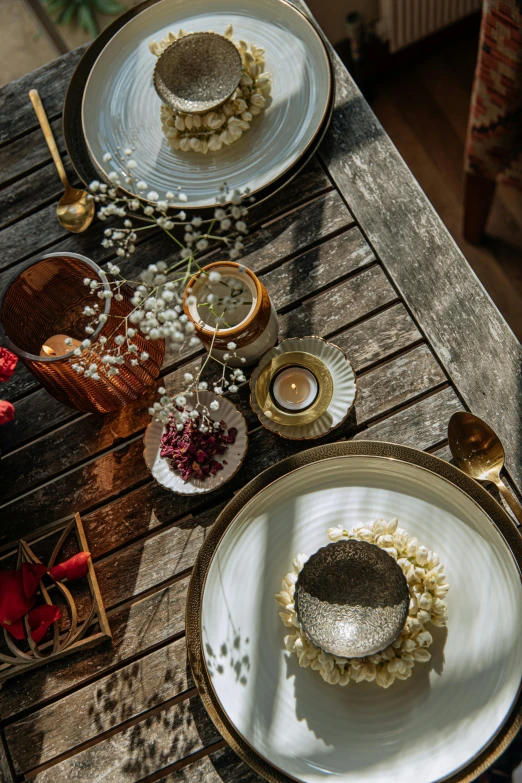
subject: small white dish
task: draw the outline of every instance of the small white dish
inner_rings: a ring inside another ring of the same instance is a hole
[[[357,393],[355,372],[352,364],[341,349],[319,337],[311,336],[310,337],[286,339],[265,354],[252,374],[250,382],[251,390],[251,406],[264,427],[284,438],[299,440],[309,440],[322,437],[342,423],[348,416],[355,402]],[[256,402],[255,386],[260,373],[264,366],[276,356],[293,351],[300,351],[314,355],[324,363],[330,372],[333,382],[333,395],[327,410],[313,422],[298,426],[292,426],[280,424],[267,417]]]
[[[214,490],[223,485],[233,477],[242,465],[248,446],[248,438],[246,422],[243,416],[234,404],[226,398],[217,395],[209,391],[199,391],[200,403],[209,409],[210,418],[214,421],[225,421],[227,431],[232,427],[237,428],[237,435],[235,443],[229,445],[225,453],[216,458],[223,464],[223,469],[203,480],[195,478],[184,481],[179,473],[172,468],[169,460],[160,456],[161,444],[161,439],[166,429],[165,424],[153,419],[146,429],[144,439],[144,459],[155,480],[165,488],[178,494],[203,494]],[[196,394],[185,394],[188,405],[194,407]],[[214,400],[219,400],[220,406],[217,411],[210,410],[209,405]]]

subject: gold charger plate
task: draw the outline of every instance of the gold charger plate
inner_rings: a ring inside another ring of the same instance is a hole
[[[166,0],[145,0],[123,14],[104,30],[91,45],[78,64],[71,78],[65,99],[62,125],[65,144],[73,166],[79,177],[87,184],[94,179],[104,178],[103,172],[93,159],[83,131],[82,108],[86,87],[96,62],[113,37],[126,25],[152,6]],[[299,158],[286,170],[269,183],[255,191],[256,202],[263,201],[278,191],[294,178],[310,160],[321,142],[328,127],[332,115],[334,102],[334,78],[329,45],[320,29],[313,20],[306,17],[307,24],[313,29],[324,45],[325,55],[328,59],[331,77],[331,87],[329,100],[324,112],[323,118],[308,146]],[[190,203],[190,193],[189,202],[176,206],[185,209],[197,208],[201,212],[216,205],[212,202],[205,206]],[[278,0],[283,4],[289,6],[302,16],[302,12],[286,0]],[[230,187],[234,184],[231,179],[227,177]],[[180,185],[185,188],[186,183],[180,181]],[[205,156],[194,156],[195,159]]]
[[[288,774],[280,763],[274,764],[266,753],[255,751],[255,741],[245,739],[224,707],[214,687],[215,668],[209,673],[212,662],[202,650],[202,607],[206,582],[217,552],[221,550],[227,530],[235,542],[247,523],[244,513],[239,534],[234,523],[241,513],[253,508],[251,501],[256,497],[256,504],[269,497],[262,491],[269,487],[273,497],[279,499],[283,485],[279,479],[297,481],[298,474],[314,464],[319,472],[347,457],[378,461],[390,471],[401,470],[418,475],[429,489],[431,483],[449,497],[457,498],[462,507],[474,514],[495,544],[491,549],[492,557],[496,547],[502,551],[508,568],[515,574],[516,589],[520,591],[520,571],[522,564],[522,539],[514,523],[486,490],[450,464],[424,452],[395,444],[366,442],[350,442],[320,446],[291,457],[268,469],[242,489],[219,516],[201,549],[195,564],[188,592],[186,620],[188,653],[198,691],[215,725],[239,756],[268,780],[279,783],[308,778],[296,774]],[[512,704],[488,741],[454,771],[443,776],[430,777],[429,767],[422,780],[444,780],[462,783],[473,780],[505,750],[522,724],[522,701],[517,668],[516,692]],[[224,565],[233,551],[228,543],[218,562]],[[241,633],[245,630],[228,607],[228,617]],[[298,724],[311,718],[309,713],[304,713],[301,701]],[[364,689],[350,691],[350,698],[361,698],[361,694],[370,693]],[[281,638],[272,642],[263,635],[264,644],[282,644],[283,629],[279,629]],[[448,638],[457,636],[457,629],[450,624]],[[450,550],[446,545],[446,551],[439,552],[443,561]],[[395,699],[393,687],[384,693]],[[330,693],[337,689],[320,683]],[[361,781],[366,780],[366,773],[355,776]],[[395,694],[400,696],[400,689],[408,684],[401,683]],[[352,747],[349,751],[355,755],[360,750]],[[316,701],[314,710],[320,709],[320,702]],[[444,687],[452,691],[451,682]],[[273,671],[268,662],[264,668]],[[273,611],[277,619],[277,610],[274,604]],[[483,632],[483,625],[479,623],[479,631]],[[263,505],[259,513],[266,513]],[[243,584],[242,594],[248,590]],[[339,689],[346,694],[349,689]],[[454,729],[451,736],[458,736]]]

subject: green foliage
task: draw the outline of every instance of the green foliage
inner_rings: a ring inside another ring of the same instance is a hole
[[[116,0],[42,0],[51,16],[58,24],[63,25],[74,23],[93,37],[97,36],[99,31],[95,15],[95,11],[107,15],[116,15],[125,10],[125,6]]]

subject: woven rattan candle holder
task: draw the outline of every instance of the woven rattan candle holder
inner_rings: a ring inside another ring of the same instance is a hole
[[[160,371],[165,349],[164,341],[147,339],[138,333],[134,340],[140,352],[147,351],[150,359],[133,367],[127,357],[116,375],[108,377],[102,366],[100,354],[89,349],[89,362],[98,365],[100,380],[93,380],[77,373],[71,365],[72,352],[59,356],[40,355],[40,350],[51,335],[67,335],[80,341],[85,338],[86,317],[83,312],[85,305],[92,304],[92,295],[83,281],[88,278],[102,282],[109,289],[108,277],[98,266],[87,258],[74,253],[46,254],[30,264],[12,278],[0,301],[0,320],[7,347],[17,355],[50,394],[64,404],[82,411],[105,412],[120,409],[143,394],[154,382]],[[123,319],[133,308],[131,303],[132,291],[127,287],[121,287],[122,300],[105,299],[106,323],[99,326],[90,338],[93,343],[101,336],[112,338],[125,329]]]

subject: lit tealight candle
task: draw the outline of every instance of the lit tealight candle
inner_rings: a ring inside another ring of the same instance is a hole
[[[46,339],[40,350],[40,356],[45,357],[49,357],[62,356],[69,353],[81,345],[81,341],[63,334],[57,334]],[[65,341],[70,339],[72,341],[69,346]]]
[[[295,412],[302,411],[311,406],[317,397],[318,389],[318,384],[317,379],[313,373],[304,367],[296,366],[291,366],[283,369],[275,376],[272,389],[272,395],[277,405],[284,410]]]

